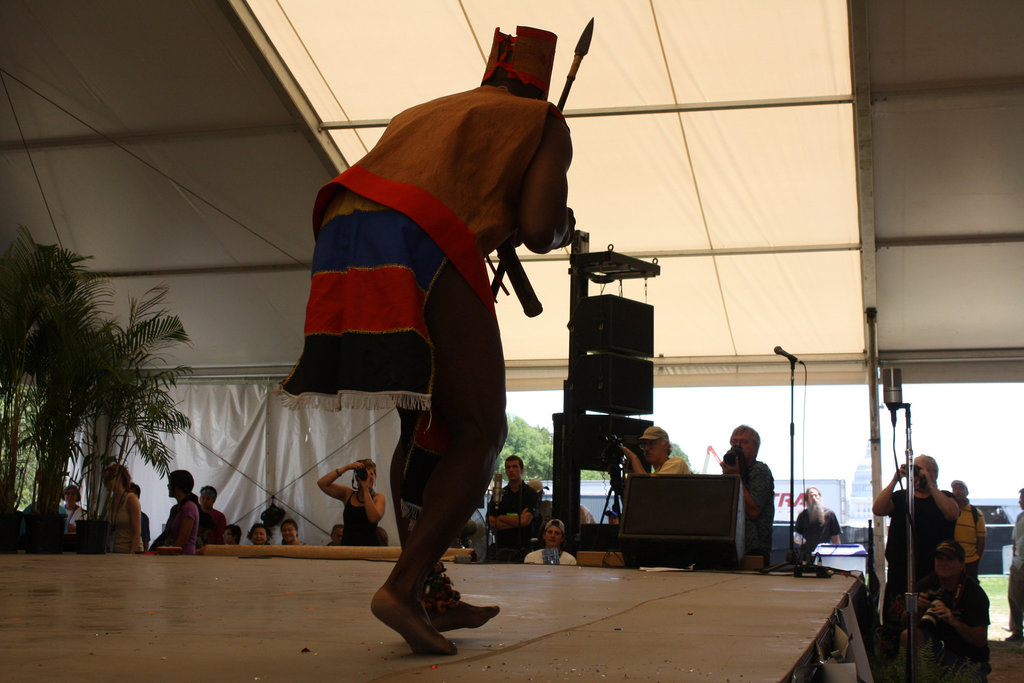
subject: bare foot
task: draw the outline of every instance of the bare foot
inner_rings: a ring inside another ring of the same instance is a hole
[[[419,602],[410,603],[400,600],[386,585],[377,591],[371,602],[371,612],[383,623],[399,633],[409,645],[414,653],[451,655],[456,654],[457,650],[454,644],[442,636],[429,620],[423,607]]]
[[[501,607],[495,606],[476,606],[461,601],[455,606],[447,609],[443,612],[429,611],[428,614],[431,624],[440,632],[463,628],[477,628],[483,625],[499,613]]]

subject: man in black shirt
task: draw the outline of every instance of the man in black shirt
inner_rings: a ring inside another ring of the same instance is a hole
[[[960,670],[969,667],[977,671],[977,680],[983,680],[990,670],[987,632],[990,621],[988,597],[977,581],[965,573],[965,554],[961,545],[952,538],[940,543],[934,550],[934,573],[919,581],[915,587],[919,594],[917,614],[915,618],[919,618],[918,644],[931,643],[933,656],[942,666]],[[906,630],[901,641],[906,643]]]
[[[509,549],[515,553],[499,553],[499,559],[506,555],[512,560],[512,554],[517,554],[520,562],[530,548],[534,520],[537,516],[539,497],[537,493],[523,482],[523,461],[518,455],[512,455],[505,459],[505,467],[508,484],[502,489],[499,501],[492,500],[488,512],[488,522],[495,531],[495,546],[497,550]]]

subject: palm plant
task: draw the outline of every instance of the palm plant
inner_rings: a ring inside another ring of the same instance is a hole
[[[0,437],[0,514],[15,510],[23,486],[26,458],[23,448],[34,451],[37,467],[34,496],[37,512],[56,512],[73,443],[67,428],[80,408],[82,394],[76,382],[88,374],[87,365],[94,357],[89,342],[99,322],[98,308],[108,291],[101,277],[84,269],[85,258],[57,246],[38,245],[23,226],[0,263]]]
[[[188,428],[191,422],[176,406],[168,391],[190,369],[183,366],[167,366],[162,353],[178,344],[190,342],[179,316],[172,315],[163,307],[168,288],[161,286],[150,290],[140,299],[131,298],[128,319],[124,327],[115,324],[107,328],[101,345],[106,362],[98,379],[98,386],[84,424],[84,442],[83,479],[87,485],[86,507],[93,519],[104,518],[109,500],[104,496],[98,474],[111,463],[125,464],[133,453],[163,474],[168,473],[171,454],[161,437]]]

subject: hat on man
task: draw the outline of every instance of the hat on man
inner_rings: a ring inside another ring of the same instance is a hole
[[[951,558],[955,558],[962,562],[965,560],[965,552],[962,546],[956,541],[951,539],[941,542],[936,548],[934,552],[937,555],[943,555]]]
[[[667,432],[659,427],[653,426],[646,429],[643,434],[638,438],[642,441],[649,440],[659,440],[663,439],[667,441],[669,440]]]

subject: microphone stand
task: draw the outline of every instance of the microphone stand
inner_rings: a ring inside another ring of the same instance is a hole
[[[905,595],[905,607],[908,618],[906,656],[906,681],[916,681],[916,671],[917,647],[916,636],[918,628],[916,621],[918,594],[915,590],[916,573],[913,529],[916,483],[913,461],[913,454],[911,430],[911,415],[909,402],[890,406],[894,430],[896,422],[898,409],[902,407],[906,413],[906,445],[905,456],[907,472],[907,485],[906,552],[907,591]]]

